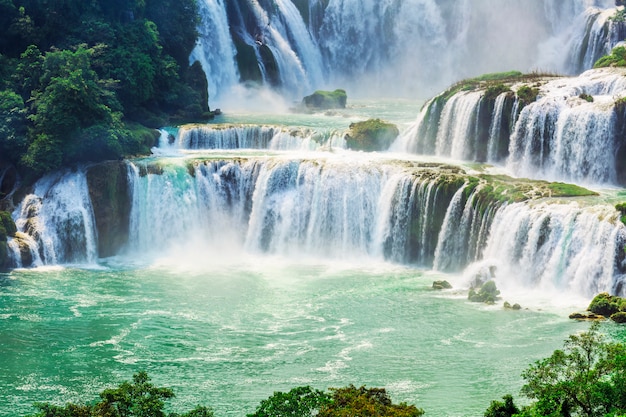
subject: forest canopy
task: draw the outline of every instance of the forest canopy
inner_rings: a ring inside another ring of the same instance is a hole
[[[145,128],[157,127],[169,122],[200,119],[208,116],[208,96],[205,76],[199,64],[189,65],[188,58],[197,37],[198,18],[196,0],[0,0],[0,26],[5,28],[0,34],[0,162],[14,164],[25,176],[33,178],[60,167],[75,163],[119,158],[148,152],[154,141],[154,134]]]

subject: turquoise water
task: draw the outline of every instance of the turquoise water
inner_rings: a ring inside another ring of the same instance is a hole
[[[481,416],[490,401],[508,393],[517,394],[522,382],[519,374],[533,361],[550,354],[570,333],[586,329],[588,324],[569,321],[564,310],[539,305],[517,312],[467,302],[465,290],[434,291],[429,288],[441,275],[388,264],[356,264],[290,260],[238,254],[233,258],[193,266],[169,258],[150,265],[130,265],[127,261],[109,260],[108,265],[92,269],[58,268],[16,271],[0,276],[0,416],[24,415],[33,411],[33,401],[74,402],[94,400],[102,389],[128,379],[139,370],[147,370],[156,385],[172,387],[177,396],[171,404],[172,410],[185,411],[200,403],[214,408],[217,416],[244,416],[276,390],[286,390],[303,384],[322,389],[350,384],[386,387],[394,400],[410,402],[425,409],[429,416]]]

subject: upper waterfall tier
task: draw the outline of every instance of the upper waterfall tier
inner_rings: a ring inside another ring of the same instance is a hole
[[[515,175],[554,180],[594,183],[626,184],[626,145],[624,133],[626,126],[625,100],[626,92],[626,70],[610,68],[587,71],[578,77],[570,78],[535,75],[494,74],[488,79],[474,79],[459,83],[426,104],[415,123],[394,145],[395,149],[414,153],[433,154],[457,159],[503,164]]]
[[[217,102],[227,99],[233,86],[250,81],[263,83],[277,88],[288,97],[299,98],[319,88],[340,86],[367,95],[425,96],[456,80],[486,72],[516,69],[526,71],[536,68],[570,74],[589,69],[595,60],[609,51],[623,32],[623,24],[608,18],[615,13],[613,0],[529,0],[525,1],[501,0],[496,4],[486,0],[395,0],[383,2],[375,0],[271,0],[249,1],[202,0],[198,2],[201,15],[198,45],[189,59],[202,63],[208,78],[210,97]]]
[[[340,154],[317,154],[314,159],[277,156],[221,158],[217,156],[138,160],[127,164],[115,163],[48,177],[39,182],[14,213],[19,232],[9,243],[16,266],[94,262],[97,257],[116,253],[147,260],[152,256],[217,252],[230,256],[244,252],[354,260],[365,257],[432,268],[442,271],[470,271],[473,278],[481,267],[502,272],[501,279],[511,279],[530,286],[551,285],[586,295],[599,291],[623,292],[625,228],[613,206],[560,196],[593,194],[576,186],[470,173],[459,167],[432,162],[400,161],[368,154],[347,158]]]

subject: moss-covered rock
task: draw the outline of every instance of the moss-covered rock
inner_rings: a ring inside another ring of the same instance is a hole
[[[342,109],[346,107],[347,101],[347,94],[345,90],[341,89],[337,89],[333,91],[327,91],[319,90],[310,95],[303,98],[302,104],[305,109],[313,110]]]
[[[617,296],[613,296],[608,293],[604,292],[597,295],[594,298],[591,302],[587,310],[591,312],[608,318],[617,313],[622,312],[626,312],[626,299]]]
[[[127,244],[129,232],[129,223],[131,203],[130,192],[128,185],[127,166],[122,162],[112,161],[95,165],[87,171],[87,178],[89,189],[89,193],[92,203],[98,236],[98,257],[106,257],[115,255],[123,245]]]
[[[350,124],[350,129],[345,138],[348,149],[367,151],[384,151],[388,149],[393,141],[399,136],[399,129],[393,124],[385,122],[379,119],[371,119],[369,120]]]
[[[4,211],[0,211],[0,271],[9,267],[8,245],[7,242],[9,237],[14,237],[17,231],[16,226],[9,212]]]
[[[492,279],[483,284],[477,292],[475,288],[470,288],[468,296],[468,300],[472,302],[481,302],[489,304],[494,304],[499,298],[500,292],[497,288],[495,283]]]
[[[432,288],[436,290],[450,289],[453,287],[452,286],[448,281],[444,280],[437,280],[439,281],[434,281],[432,285]]]

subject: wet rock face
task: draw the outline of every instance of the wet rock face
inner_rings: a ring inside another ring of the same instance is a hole
[[[128,180],[127,167],[125,163],[116,161],[110,161],[90,167],[86,174],[89,187],[89,195],[92,203],[98,236],[98,257],[104,257],[114,256],[128,241],[129,231],[129,221],[131,202]]]

